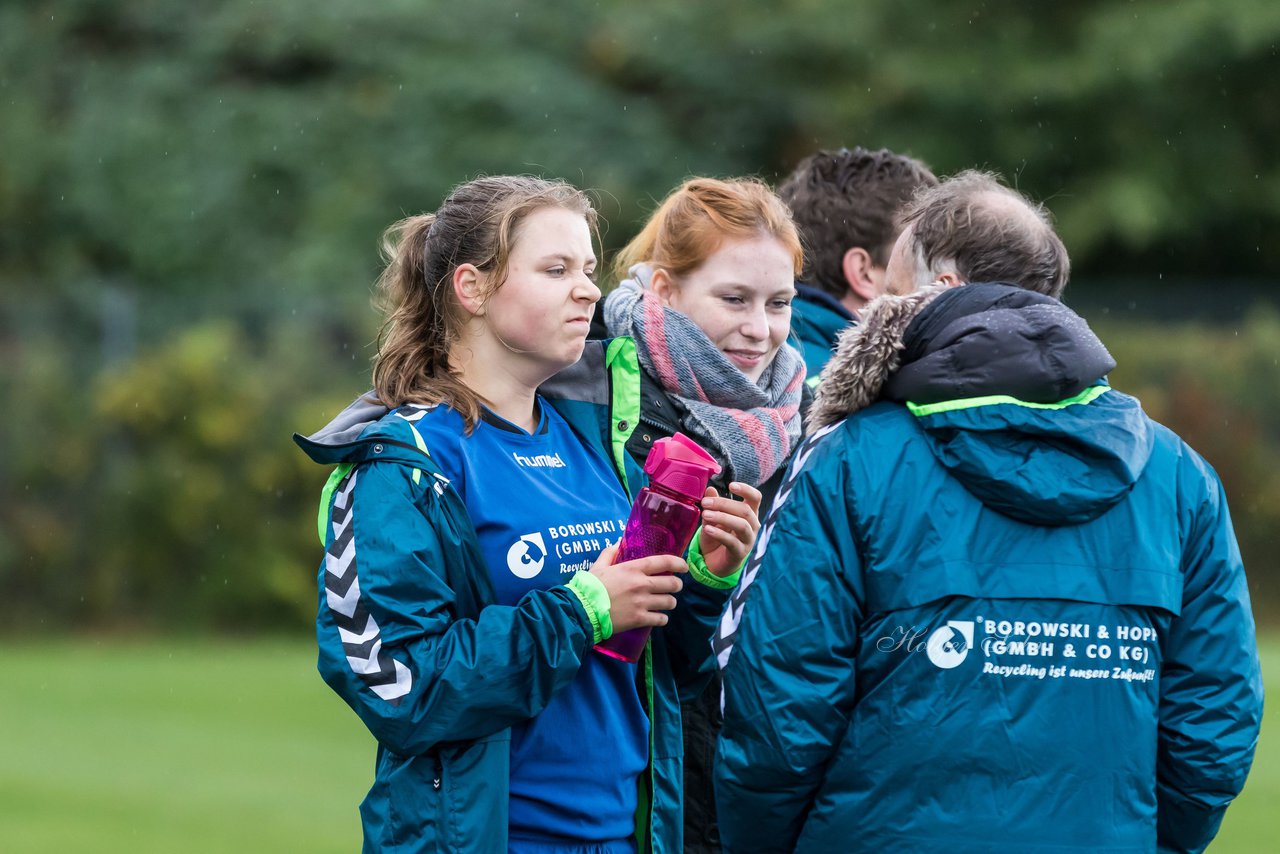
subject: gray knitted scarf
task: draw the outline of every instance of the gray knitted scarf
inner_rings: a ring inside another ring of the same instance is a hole
[[[631,276],[604,300],[604,319],[610,334],[634,337],[641,366],[671,396],[678,399],[689,412],[681,428],[725,465],[724,479],[756,485],[766,482],[786,460],[801,435],[800,403],[805,373],[802,355],[788,343],[781,346],[757,383],[746,377],[688,316],[664,305],[647,287],[651,270],[643,264],[631,268]]]

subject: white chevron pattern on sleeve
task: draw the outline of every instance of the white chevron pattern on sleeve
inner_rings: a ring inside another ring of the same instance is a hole
[[[711,642],[719,670],[726,668],[731,655],[747,598],[747,591],[755,579],[764,558],[779,513],[793,489],[796,478],[803,469],[819,441],[840,426],[844,421],[839,421],[815,432],[806,438],[797,452],[761,531],[750,561],[743,571],[738,585],[734,590],[726,607]],[[723,709],[723,695],[721,703]]]
[[[412,689],[412,675],[409,668],[383,651],[379,625],[361,602],[357,553],[354,532],[354,509],[352,498],[359,469],[353,469],[335,490],[330,517],[333,537],[326,550],[324,579],[327,604],[350,668],[381,699],[397,704]]]

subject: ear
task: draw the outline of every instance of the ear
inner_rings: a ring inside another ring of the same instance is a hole
[[[670,306],[672,297],[676,288],[675,282],[666,270],[659,268],[653,271],[649,284],[649,290],[655,294],[664,306]]]
[[[938,275],[935,279],[936,283],[942,284],[948,287],[955,287],[965,284],[961,277],[954,271],[946,271]]]
[[[474,265],[468,263],[457,266],[452,278],[452,285],[458,302],[467,313],[473,316],[483,316],[485,312],[485,298],[481,293],[483,283],[483,275]]]
[[[857,298],[864,303],[869,302],[880,295],[880,287],[873,277],[872,272],[875,265],[868,251],[861,247],[852,247],[846,251],[842,259],[842,271],[849,288]]]

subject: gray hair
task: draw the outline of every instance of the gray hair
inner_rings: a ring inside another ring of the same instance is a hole
[[[1003,282],[1059,299],[1068,282],[1070,263],[1064,244],[1054,231],[1048,211],[1002,183],[994,173],[966,170],[918,194],[902,215],[903,228],[911,228],[910,243],[917,265],[917,288],[937,280],[942,273],[951,272],[966,282]]]

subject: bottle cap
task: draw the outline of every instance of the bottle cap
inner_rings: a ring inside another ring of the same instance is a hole
[[[710,478],[721,471],[721,467],[709,453],[686,435],[678,432],[673,436],[659,439],[652,445],[643,468],[649,474],[651,483],[659,484],[669,490],[686,496],[696,502],[702,498]]]

